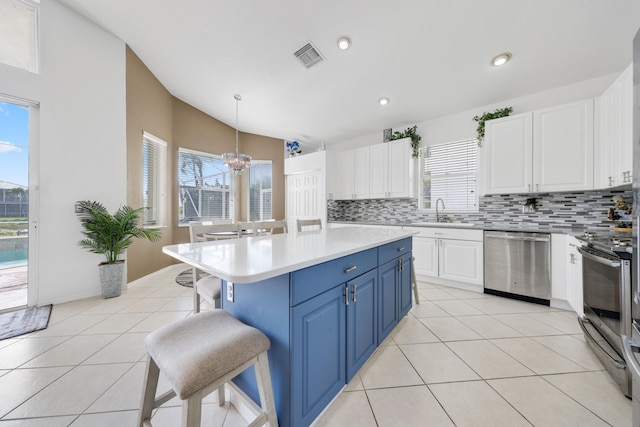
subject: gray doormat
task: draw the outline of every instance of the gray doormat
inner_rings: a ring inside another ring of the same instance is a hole
[[[2,340],[44,329],[48,326],[52,305],[38,307],[30,307],[23,309],[0,314],[0,340]]]
[[[190,268],[185,270],[178,274],[175,280],[180,285],[187,287],[193,287],[192,273],[192,269]],[[208,275],[208,274],[200,270],[197,270],[198,280]]]

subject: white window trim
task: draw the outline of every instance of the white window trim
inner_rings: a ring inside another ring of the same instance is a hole
[[[421,147],[420,150],[418,170],[418,188],[419,192],[418,197],[418,211],[425,213],[436,213],[435,203],[433,203],[431,208],[424,208],[424,191],[423,187],[424,183],[423,176],[424,160],[423,156],[425,151],[429,146],[425,147]],[[479,212],[479,192],[480,166],[479,164],[480,152],[479,150],[477,156],[478,164],[476,170],[476,199],[477,201],[475,209],[468,209],[464,210],[458,209],[446,209],[446,213],[455,214],[465,214]],[[430,146],[433,146],[474,141],[477,145],[477,139],[466,139],[464,140],[454,141],[438,144],[434,144]]]
[[[38,74],[40,70],[40,39],[39,35],[40,19],[40,0],[12,0],[15,4],[19,4],[32,11],[33,15],[31,22],[30,35],[29,33],[30,41],[28,46],[30,49],[29,53],[30,63],[28,69],[17,65],[2,63],[8,66],[36,74]]]
[[[143,130],[143,162],[145,161],[144,156],[144,145],[147,141],[157,146],[159,155],[158,164],[159,162],[158,181],[155,188],[156,195],[154,206],[155,212],[156,224],[143,224],[143,228],[166,228],[168,224],[166,212],[167,170],[167,143],[161,139]],[[144,166],[141,171],[143,188],[144,190]],[[144,203],[144,193],[143,195],[143,205]]]

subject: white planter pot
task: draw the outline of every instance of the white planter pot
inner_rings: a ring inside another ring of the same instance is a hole
[[[112,264],[101,264],[98,266],[102,293],[103,298],[108,298],[120,296],[122,287],[124,267],[124,261],[120,261]]]

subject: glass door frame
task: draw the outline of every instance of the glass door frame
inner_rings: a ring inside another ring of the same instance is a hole
[[[6,94],[0,93],[0,102],[5,102],[28,108],[28,189],[29,193],[28,220],[28,225],[29,231],[28,235],[27,286],[27,307],[36,306],[38,303],[39,289],[38,270],[38,210],[39,190],[40,140],[40,106],[39,102]]]

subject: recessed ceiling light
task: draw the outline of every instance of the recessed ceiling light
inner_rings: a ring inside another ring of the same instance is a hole
[[[498,55],[492,59],[491,64],[492,65],[497,67],[505,64],[511,59],[512,55],[510,52],[505,52]]]
[[[389,103],[389,99],[385,97],[379,99],[379,104],[383,106],[388,104]]]
[[[342,50],[344,50],[348,49],[351,45],[351,39],[347,36],[342,36],[338,38],[337,43],[338,47]]]

